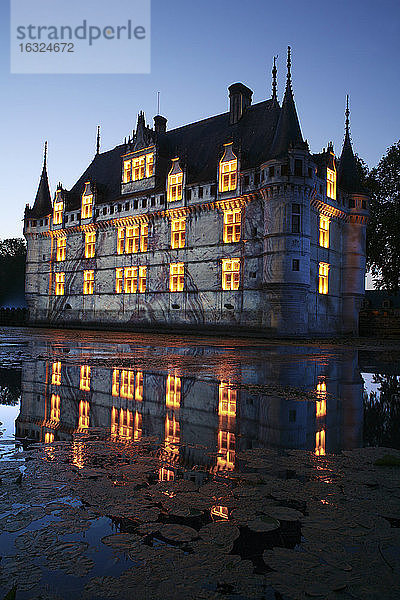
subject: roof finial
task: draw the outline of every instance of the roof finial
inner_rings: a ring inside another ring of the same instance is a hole
[[[292,47],[288,46],[287,65],[287,86],[291,86],[291,48]]]
[[[100,133],[100,126],[98,126],[97,129],[97,144],[96,153],[99,154],[100,152],[100,140],[101,142]]]
[[[277,73],[276,60],[279,56],[274,56],[273,59],[272,80],[272,100],[276,102],[277,102]]]
[[[346,119],[345,123],[346,131],[346,135],[349,135],[349,117],[350,113],[349,108],[349,96],[347,93],[346,100],[346,109],[345,113]]]
[[[45,141],[44,152],[44,161],[43,168],[47,169],[47,157],[48,147],[48,143],[49,142]]]

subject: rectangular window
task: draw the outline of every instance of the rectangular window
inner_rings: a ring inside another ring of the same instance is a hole
[[[236,417],[237,390],[231,388],[227,383],[221,382],[219,388],[219,405],[218,412],[219,416],[224,417]]]
[[[294,175],[297,176],[302,176],[303,174],[303,161],[299,159],[295,159],[294,164]]]
[[[171,247],[174,249],[185,248],[186,220],[184,217],[179,219],[173,219],[171,222]]]
[[[220,470],[233,470],[235,465],[235,434],[230,432],[224,431],[219,431],[218,436],[218,446],[217,469]]]
[[[143,252],[147,252],[148,246],[148,224],[146,223],[147,224],[142,224],[140,230],[140,251]]]
[[[114,397],[118,397],[119,395],[119,372],[118,368],[113,370],[112,381],[112,396]]]
[[[173,455],[178,456],[179,454],[180,432],[180,425],[176,418],[173,414],[171,419],[167,413],[165,423],[165,438],[164,447],[166,452]]]
[[[132,227],[127,227],[126,229],[125,252],[128,254],[133,253],[137,253],[139,249],[139,226],[134,226]]]
[[[60,420],[60,396],[58,395],[52,394],[51,399],[51,409],[50,420],[54,422],[59,422]]]
[[[62,238],[57,238],[57,245],[56,258],[57,262],[61,262],[65,260],[66,258],[66,238],[64,237]]]
[[[183,182],[183,173],[177,173],[179,174],[169,175],[168,178],[168,202],[178,201],[182,199]]]
[[[131,181],[132,177],[132,161],[130,160],[125,160],[124,163],[124,167],[123,182],[126,183]]]
[[[141,156],[141,157],[134,158],[132,161],[132,179],[133,181],[137,181],[143,179],[145,176],[145,156]]]
[[[297,272],[300,270],[300,263],[299,259],[293,259],[292,262],[292,271]]]
[[[233,209],[235,210],[224,211],[224,222],[223,239],[224,243],[229,243],[236,242],[240,241],[241,231],[241,209]]]
[[[292,233],[300,233],[301,229],[301,209],[300,204],[292,204],[292,214],[291,227]]]
[[[121,374],[120,397],[128,399],[133,399],[134,395],[134,371],[126,370],[122,370]]]
[[[56,362],[52,364],[52,382],[51,380],[52,385],[55,385],[60,386],[61,384],[61,362]]]
[[[121,268],[117,268],[116,271],[116,281],[115,292],[119,294],[123,292],[123,269]]]
[[[238,163],[237,158],[233,160],[220,163],[219,189],[220,192],[223,192],[236,190],[237,186],[237,169]]]
[[[140,402],[143,401],[143,374],[140,370],[136,373],[135,394],[135,400]]]
[[[122,228],[118,228],[117,235],[117,254],[121,255],[122,254],[124,253],[125,243],[125,230],[122,226]]]
[[[87,232],[85,235],[85,258],[93,258],[95,255],[95,249],[96,233],[94,232]]]
[[[327,196],[332,199],[336,201],[336,171],[335,171],[331,169],[327,168]]]
[[[240,281],[240,261],[239,257],[234,259],[224,259],[222,262],[222,286],[223,290],[238,290]]]
[[[90,408],[89,403],[88,401],[81,400],[79,406],[79,421],[78,428],[81,430],[85,430],[89,428],[89,412]]]
[[[80,377],[80,390],[85,391],[90,391],[91,368],[91,367],[87,365],[83,365],[81,366]]]
[[[124,293],[129,294],[136,293],[137,289],[137,283],[138,271],[137,267],[128,267],[124,269]]]
[[[57,200],[54,204],[53,219],[53,225],[58,225],[62,224],[63,212],[63,202],[61,201],[57,202]]]
[[[133,437],[134,441],[138,441],[141,439],[142,435],[142,414],[140,414],[137,410],[135,414],[134,427],[134,433]]]
[[[148,178],[154,175],[154,153],[151,153],[146,155],[146,177]]]
[[[170,265],[170,292],[179,292],[183,291],[184,287],[184,263],[174,263]]]
[[[92,295],[94,292],[94,271],[92,270],[87,270],[89,271],[84,271],[84,277],[83,294],[86,295]]]
[[[93,195],[82,196],[82,203],[81,218],[84,219],[91,218],[93,213]]]
[[[139,293],[144,293],[146,292],[147,278],[147,267],[145,266],[140,266],[139,269],[139,276],[138,287]]]
[[[319,244],[320,246],[325,248],[329,248],[329,234],[330,222],[329,218],[321,215],[320,217],[319,234]]]
[[[166,389],[166,407],[172,409],[176,409],[180,408],[181,396],[181,378],[170,375],[169,374],[167,378]]]
[[[133,413],[128,410],[120,409],[119,430],[119,436],[121,440],[125,440],[127,441],[132,439],[133,435]]]
[[[319,293],[322,294],[328,294],[328,285],[329,269],[330,265],[326,263],[321,262],[320,264],[319,262]]]
[[[55,273],[55,295],[60,296],[64,295],[65,291],[65,273]]]

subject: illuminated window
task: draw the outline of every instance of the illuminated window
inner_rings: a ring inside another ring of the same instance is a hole
[[[129,370],[124,370],[121,372],[120,393],[120,397],[128,399],[133,399],[134,395],[134,378],[135,380],[134,372]]]
[[[146,155],[146,177],[148,178],[154,175],[154,153],[151,153]]]
[[[224,431],[219,431],[218,436],[218,446],[217,469],[220,470],[233,470],[235,465],[235,434],[230,432]]]
[[[167,379],[166,388],[166,404],[167,408],[177,409],[180,407],[181,395],[181,378],[172,376],[173,375],[168,375]]]
[[[219,506],[213,506],[211,509],[211,516],[215,518],[214,520],[220,519],[223,520],[227,520],[229,517],[229,512],[228,507],[217,505]]]
[[[118,368],[113,370],[112,381],[112,396],[114,397],[118,397],[119,395],[119,372]]]
[[[94,271],[92,270],[87,270],[89,271],[84,271],[84,275],[83,294],[86,295],[92,295],[94,292]]]
[[[148,246],[148,224],[142,224],[140,230],[140,251],[143,252],[147,252]]]
[[[142,416],[137,410],[135,414],[134,425],[134,433],[133,437],[134,441],[138,441],[141,439],[142,435]]]
[[[95,256],[95,249],[96,233],[94,232],[89,232],[85,234],[85,258],[91,258]]]
[[[135,396],[135,400],[140,402],[143,401],[143,373],[139,370],[136,374]]]
[[[336,201],[336,171],[331,169],[327,168],[327,196],[332,199]]]
[[[319,396],[319,400],[316,401],[316,418],[326,416],[326,381],[322,380],[318,382],[317,387],[317,395]]]
[[[316,456],[320,456],[325,455],[326,451],[325,442],[325,431],[323,428],[323,430],[316,432],[316,436],[315,453]]]
[[[131,440],[133,436],[133,416],[132,411],[120,409],[119,430],[119,437],[123,440]]]
[[[301,229],[301,209],[300,204],[292,204],[292,216],[291,227],[292,233],[300,233]]]
[[[122,254],[124,253],[125,243],[125,229],[123,228],[118,228],[117,237],[117,253],[121,255]]]
[[[125,252],[128,254],[133,253],[137,253],[139,249],[139,226],[134,226],[132,227],[127,227],[126,229]]]
[[[81,400],[79,404],[79,421],[78,426],[79,430],[84,430],[89,428],[89,413],[90,409],[89,402],[87,401]]]
[[[112,406],[111,417],[111,436],[114,440],[117,436],[118,432],[118,412],[117,408],[113,407]]]
[[[184,287],[184,263],[171,263],[170,266],[170,292],[179,292],[183,291]]]
[[[241,210],[239,209],[224,211],[224,222],[223,239],[224,243],[229,243],[236,242],[240,241],[241,229]]]
[[[326,263],[321,262],[320,264],[319,262],[319,293],[322,294],[328,294],[328,283],[329,271],[330,265]]]
[[[137,289],[137,274],[138,270],[137,267],[127,267],[124,271],[124,292],[127,294],[136,293]]]
[[[132,161],[130,160],[125,160],[124,163],[124,167],[123,182],[126,183],[131,181],[132,179]]]
[[[171,246],[173,249],[184,248],[185,246],[186,218],[181,218],[179,219],[173,219],[171,222]]]
[[[133,181],[137,181],[144,178],[145,176],[145,156],[139,156],[141,157],[134,158],[132,161],[132,179]]]
[[[56,259],[59,263],[60,262],[64,261],[66,258],[66,239],[67,238],[63,237],[61,238],[57,238],[57,244]]]
[[[224,154],[220,162],[219,175],[219,191],[223,192],[236,190],[238,178],[237,179],[238,163],[237,158],[233,152],[232,143],[224,144],[225,148]]]
[[[54,433],[50,432],[46,432],[45,435],[45,444],[50,444],[54,442]]]
[[[319,244],[320,246],[325,248],[329,248],[329,234],[330,222],[329,218],[321,215],[320,217],[319,234]]]
[[[222,262],[222,286],[223,290],[238,290],[240,281],[240,259],[224,259]]]
[[[91,218],[93,213],[93,195],[83,195],[82,198],[82,206],[81,215],[82,219],[84,219]]]
[[[144,293],[146,292],[147,272],[147,267],[145,266],[140,266],[139,269],[139,283],[138,287],[139,293]]]
[[[183,173],[179,165],[179,158],[177,158],[172,160],[172,167],[168,177],[167,197],[169,202],[181,200],[183,196]]]
[[[123,269],[121,268],[117,268],[116,271],[116,284],[115,289],[116,293],[122,293],[123,289]]]
[[[221,382],[219,388],[219,407],[218,412],[219,416],[236,417],[237,390],[231,388],[227,383]]]
[[[175,478],[175,474],[173,470],[165,467],[161,467],[159,470],[159,481],[173,481]]]
[[[55,273],[55,295],[60,296],[64,295],[65,289],[65,273]]]
[[[63,214],[63,210],[64,206],[63,201],[61,201],[56,198],[55,203],[54,201],[53,220],[53,225],[58,225],[62,224]]]
[[[51,399],[51,411],[50,420],[55,422],[59,422],[60,420],[60,396],[58,395],[52,394]]]
[[[178,421],[177,422],[174,414],[171,419],[167,413],[165,424],[165,440],[164,445],[166,452],[173,455],[177,457],[179,456],[179,448],[178,446],[180,442],[180,425]]]
[[[52,384],[57,386],[61,385],[61,362],[56,362],[52,364]]]
[[[83,365],[82,367],[81,365],[80,378],[80,390],[85,391],[90,391],[90,389],[91,367],[87,365]]]

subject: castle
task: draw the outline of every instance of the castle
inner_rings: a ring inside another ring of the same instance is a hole
[[[274,62],[271,99],[252,105],[252,91],[240,82],[229,86],[230,107],[229,112],[168,131],[166,117],[156,115],[153,129],[146,125],[144,113],[139,113],[136,130],[124,143],[109,151],[100,153],[99,132],[96,157],[70,191],[59,185],[52,204],[47,175],[47,151],[34,205],[25,209],[24,234],[27,240],[26,296],[32,324],[79,326],[188,330],[228,332],[243,331],[268,336],[291,336],[357,334],[358,316],[364,292],[365,266],[365,237],[368,214],[368,194],[362,187],[350,138],[348,105],[344,142],[340,159],[335,158],[332,143],[319,154],[312,154],[301,132],[293,96],[289,47],[286,88],[281,106],[277,97],[277,70]]]

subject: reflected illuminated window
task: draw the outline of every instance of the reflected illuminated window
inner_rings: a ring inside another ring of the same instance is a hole
[[[44,438],[45,444],[50,444],[54,442],[54,433],[50,432],[46,432],[45,435],[45,440]]]
[[[222,286],[223,290],[238,290],[240,281],[240,261],[239,257],[234,259],[222,259]]]
[[[78,429],[81,430],[87,430],[89,427],[89,413],[90,409],[89,402],[84,400],[81,400],[79,404],[79,416]]]
[[[94,271],[92,270],[87,270],[89,271],[84,271],[84,275],[83,294],[86,295],[92,295],[94,292]]]
[[[135,400],[140,402],[143,401],[143,373],[139,371],[136,373],[135,394]]]
[[[180,424],[176,419],[174,414],[171,419],[167,413],[165,423],[165,436],[164,447],[166,452],[173,455],[177,457],[179,456],[180,430]]]
[[[217,505],[218,506],[213,506],[211,509],[211,514],[215,521],[216,520],[227,520],[229,517],[229,512],[228,507]]]
[[[125,253],[129,254],[133,253],[137,253],[139,250],[139,225],[135,226],[126,228],[125,239]]]
[[[325,447],[325,430],[323,429],[317,432],[316,433],[315,453],[316,454],[314,455],[319,456],[325,455],[326,452]]]
[[[230,432],[224,431],[219,431],[218,436],[218,446],[217,469],[220,470],[233,470],[235,465],[235,434]]]
[[[89,232],[85,233],[85,258],[93,258],[95,255],[95,251],[96,233],[94,232]]]
[[[326,416],[326,392],[327,390],[326,385],[326,381],[322,380],[318,382],[317,387],[317,393],[320,399],[316,401],[316,418]]]
[[[65,260],[66,258],[66,239],[67,238],[63,237],[61,238],[57,238],[57,242],[56,259],[57,262],[61,262]]]
[[[135,414],[134,425],[134,435],[133,437],[134,441],[140,441],[140,440],[142,436],[142,414],[140,414],[137,410]]]
[[[173,470],[166,467],[161,467],[159,470],[159,480],[160,482],[164,481],[173,481],[175,478],[175,474]]]
[[[128,410],[121,409],[119,419],[119,437],[123,440],[127,441],[132,439],[133,435],[133,413]]]
[[[331,169],[327,168],[327,196],[332,199],[336,201],[336,171]]]
[[[179,292],[183,291],[184,287],[184,263],[171,263],[170,266],[170,292]]]
[[[90,389],[91,367],[87,365],[83,365],[82,367],[81,365],[80,378],[80,390],[85,391],[90,391]]]
[[[52,364],[52,378],[51,383],[58,386],[61,385],[61,362],[56,362]]]
[[[171,222],[171,247],[174,249],[185,248],[186,224],[186,218],[180,218],[178,219],[173,219]]]
[[[223,239],[224,243],[229,243],[236,242],[240,241],[241,231],[241,209],[235,209],[235,210],[224,211],[224,222]]]
[[[167,408],[172,408],[176,409],[180,407],[181,395],[181,378],[170,375],[169,374],[167,378],[166,389],[166,404]]]
[[[320,246],[325,248],[329,248],[329,238],[330,220],[329,218],[321,215],[320,217],[319,234],[319,244]]]
[[[50,420],[58,423],[60,420],[60,396],[58,395],[52,394],[51,399],[51,409]]]
[[[60,296],[64,295],[65,291],[65,273],[55,273],[55,294],[56,296]]]
[[[219,388],[219,405],[218,412],[219,416],[228,417],[236,417],[237,394],[237,390],[230,388],[228,383],[221,382]]]
[[[319,293],[324,295],[328,294],[328,287],[329,271],[330,265],[326,263],[320,261],[319,266]]]
[[[112,439],[116,439],[116,438],[118,434],[118,422],[119,416],[118,409],[114,407],[112,407],[111,414],[111,435]]]
[[[143,252],[147,252],[148,246],[148,224],[146,223],[141,225],[140,232],[140,251]]]
[[[120,391],[120,397],[128,399],[133,399],[134,395],[134,383],[135,379],[134,372],[129,370],[121,370]]]
[[[84,445],[82,441],[75,441],[73,442],[72,451],[72,464],[74,464],[78,469],[82,469],[84,466],[84,457],[83,453]]]

